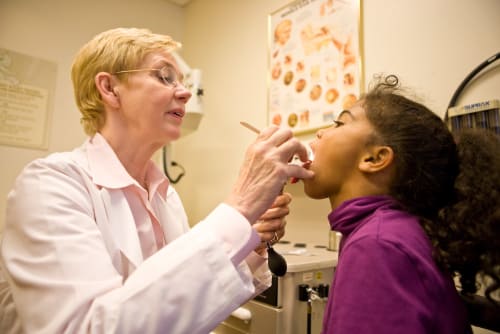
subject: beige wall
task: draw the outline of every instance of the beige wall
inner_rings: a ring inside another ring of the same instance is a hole
[[[202,219],[227,194],[236,175],[246,146],[255,136],[239,126],[239,121],[244,120],[262,128],[266,123],[267,38],[267,15],[291,1],[287,0],[194,0],[186,9],[183,55],[190,65],[203,69],[205,92],[205,115],[198,131],[178,141],[173,148],[173,157],[187,169],[187,175],[177,186],[192,222]],[[500,0],[470,0],[363,0],[364,67],[366,82],[377,72],[396,73],[430,107],[442,116],[454,92],[463,79],[479,64],[500,50],[500,19]],[[314,201],[303,196],[301,183],[286,187],[294,196],[288,221],[286,238],[293,241],[302,241],[327,245],[328,227],[326,217],[329,212],[328,201]],[[463,93],[459,102],[465,104],[490,99],[500,99],[500,60],[476,78]],[[494,333],[474,327],[474,334]],[[304,136],[303,141],[310,140],[311,136]]]
[[[205,115],[198,131],[180,140],[172,146],[171,155],[188,170],[183,180],[177,185],[192,223],[199,221],[218,203],[224,199],[236,177],[245,148],[254,138],[253,134],[239,126],[239,120],[245,120],[261,128],[266,123],[267,39],[267,15],[285,4],[290,0],[194,0],[185,8],[176,7],[165,0],[124,1],[112,0],[71,1],[67,0],[0,0],[0,47],[56,62],[58,67],[54,107],[50,129],[49,149],[45,151],[0,146],[1,166],[0,187],[0,228],[4,223],[5,199],[15,177],[28,161],[54,151],[69,150],[84,140],[73,101],[69,73],[72,57],[79,47],[97,32],[116,26],[145,26],[156,32],[169,34],[184,43],[183,56],[190,66],[203,69],[204,105]],[[420,0],[365,0],[363,6],[364,68],[367,81],[377,72],[396,73],[441,116],[456,87],[473,68],[499,50],[500,22],[500,0]],[[328,227],[326,220],[329,209],[327,201],[313,201],[305,198],[300,183],[287,188],[294,196],[288,227],[287,239],[326,244]],[[460,102],[467,103],[500,97],[500,67],[496,66],[470,85]]]
[[[172,145],[170,153],[174,159],[186,168],[187,174],[177,186],[193,224],[201,219],[226,196],[236,176],[245,148],[254,138],[253,134],[239,126],[239,120],[245,120],[261,128],[266,123],[267,89],[267,15],[285,4],[290,0],[194,0],[184,9],[164,0],[124,1],[2,0],[0,4],[0,47],[56,62],[58,66],[54,108],[50,125],[49,150],[37,150],[0,146],[2,172],[0,182],[0,229],[3,225],[6,196],[20,170],[28,161],[55,151],[67,150],[81,143],[84,137],[79,125],[79,115],[74,105],[69,74],[72,57],[81,45],[97,32],[116,26],[139,26],[170,34],[184,43],[182,54],[189,66],[203,69],[204,103],[205,114],[198,131],[183,138]],[[466,0],[424,0],[416,2],[409,0],[365,0],[363,4],[364,68],[366,82],[377,72],[396,73],[439,114],[443,114],[453,92],[464,77],[476,66],[498,50],[500,1],[484,0],[473,2]],[[327,201],[313,201],[305,198],[300,183],[286,188],[294,195],[288,227],[287,239],[326,243],[328,227],[326,221],[329,208]],[[477,79],[465,92],[460,102],[467,103],[498,97],[500,66],[492,66],[488,72]],[[311,140],[312,134],[300,137],[305,141]]]
[[[198,221],[226,195],[237,173],[246,146],[255,136],[237,123],[242,119],[262,128],[266,122],[267,38],[267,14],[290,2],[286,0],[194,0],[186,9],[186,22],[184,32],[184,55],[189,64],[203,69],[205,91],[205,116],[198,131],[182,139],[174,145],[174,159],[186,167],[188,173],[178,187],[193,221]],[[442,116],[454,91],[469,72],[482,61],[499,51],[500,22],[497,15],[500,11],[500,0],[482,0],[473,2],[466,0],[365,0],[363,4],[364,62],[366,82],[377,72],[396,73],[438,113]],[[310,241],[326,243],[328,227],[326,220],[329,209],[327,201],[312,201],[302,194],[301,183],[286,187],[294,196],[287,232],[287,238],[296,241]],[[461,102],[467,103],[500,97],[500,66],[495,66],[495,70],[481,77],[465,91]],[[311,137],[305,136],[303,140],[307,141]]]
[[[72,87],[69,74],[73,56],[82,45],[98,32],[118,26],[132,26],[147,27],[156,32],[167,33],[180,40],[183,38],[184,9],[163,0],[131,1],[108,0],[104,1],[94,0],[85,1],[63,0],[0,0],[0,47],[39,58],[48,60],[57,64],[57,77],[52,115],[52,119],[48,126],[49,134],[49,150],[34,150],[0,145],[1,172],[0,177],[0,231],[3,230],[6,196],[13,184],[16,176],[26,163],[38,157],[45,156],[50,152],[68,150],[81,144],[85,137],[79,122],[79,114],[73,101]]]
[[[69,74],[72,57],[81,45],[97,32],[116,26],[139,26],[170,35],[184,43],[182,54],[189,65],[203,69],[204,103],[205,114],[198,131],[178,140],[171,148],[171,157],[186,168],[187,174],[177,186],[182,196],[192,224],[198,222],[227,194],[236,176],[245,148],[254,138],[253,134],[239,126],[239,120],[245,120],[261,128],[266,123],[267,39],[267,15],[285,4],[290,0],[194,0],[184,9],[164,0],[124,1],[2,0],[0,4],[0,47],[53,61],[58,65],[54,110],[49,128],[49,150],[37,150],[0,146],[1,165],[0,192],[0,227],[3,226],[6,196],[20,170],[28,161],[55,151],[68,150],[80,144],[85,139],[78,120],[79,116],[74,105]],[[464,77],[476,66],[498,50],[500,1],[496,0],[482,0],[475,2],[464,0],[424,0],[416,2],[409,0],[365,0],[363,4],[364,66],[366,82],[377,72],[396,73],[441,116],[453,92]],[[327,238],[326,216],[330,210],[327,202],[305,199],[300,183],[286,188],[294,195],[287,233],[289,239],[325,243]],[[466,90],[460,102],[467,103],[498,97],[500,66],[496,66],[479,78]],[[307,142],[312,135],[300,137]]]

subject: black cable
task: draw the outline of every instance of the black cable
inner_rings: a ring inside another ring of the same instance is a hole
[[[482,70],[489,65],[495,61],[499,58],[500,58],[500,52],[499,52],[494,55],[490,57],[486,60],[477,66],[474,70],[470,72],[467,76],[461,83],[454,93],[449,103],[446,111],[445,114],[444,120],[447,121],[448,117],[448,109],[454,106],[455,106],[456,103],[460,95],[465,87],[470,81],[474,77]]]
[[[305,333],[310,334],[311,334],[312,320],[311,315],[312,317],[312,301],[310,298],[307,303],[307,332]]]
[[[172,184],[175,184],[179,182],[181,178],[185,175],[185,170],[183,166],[174,161],[173,160],[170,164],[171,166],[180,168],[181,170],[177,177],[174,178],[170,176],[169,172],[168,171],[167,160],[166,147],[165,145],[162,149],[163,155],[163,166],[164,172],[167,177]]]

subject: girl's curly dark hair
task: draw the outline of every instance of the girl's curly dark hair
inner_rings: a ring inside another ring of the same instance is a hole
[[[389,145],[394,152],[395,168],[396,175],[392,181],[390,192],[392,196],[404,205],[407,210],[419,216],[432,219],[436,216],[439,209],[450,203],[453,193],[453,186],[458,170],[458,161],[455,142],[452,135],[442,120],[434,113],[425,106],[402,95],[402,91],[397,76],[391,75],[384,78],[379,78],[375,85],[362,99],[367,118],[375,129],[374,133],[369,144]]]
[[[463,293],[475,293],[477,289],[476,278],[478,274],[489,277],[486,290],[486,294],[490,300],[493,292],[500,289],[500,206],[499,198],[500,174],[500,138],[488,130],[465,131],[456,140],[441,118],[423,105],[403,96],[397,76],[391,75],[386,77],[380,77],[373,88],[361,98],[367,117],[375,130],[369,143],[387,145],[393,149],[396,173],[389,192],[409,211],[421,217],[422,225],[435,247],[435,259],[439,266],[453,275],[458,274]]]

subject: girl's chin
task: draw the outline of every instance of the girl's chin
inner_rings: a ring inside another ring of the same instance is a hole
[[[308,197],[313,198],[314,198],[314,190],[312,186],[311,187],[311,182],[308,180],[303,180],[302,179],[304,192]]]
[[[315,186],[314,182],[314,178],[312,179],[306,179],[302,180],[304,192],[309,198],[318,200],[326,198],[325,194],[324,193],[319,191],[319,189]]]

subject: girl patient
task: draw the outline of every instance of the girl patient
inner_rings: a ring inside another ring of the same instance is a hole
[[[475,294],[480,277],[486,277],[486,294],[494,304],[493,295],[499,291],[500,274],[499,201],[500,139],[488,130],[465,132],[455,139],[441,119],[423,105],[403,96],[396,76],[380,77],[374,87],[351,108],[341,112],[333,126],[317,131],[317,138],[310,144],[316,158],[309,167],[315,174],[313,179],[304,180],[304,190],[309,197],[316,199],[329,198],[332,210],[328,217],[331,229],[342,233],[338,262],[324,319],[323,333],[399,333],[471,333],[467,311],[460,294]]]

